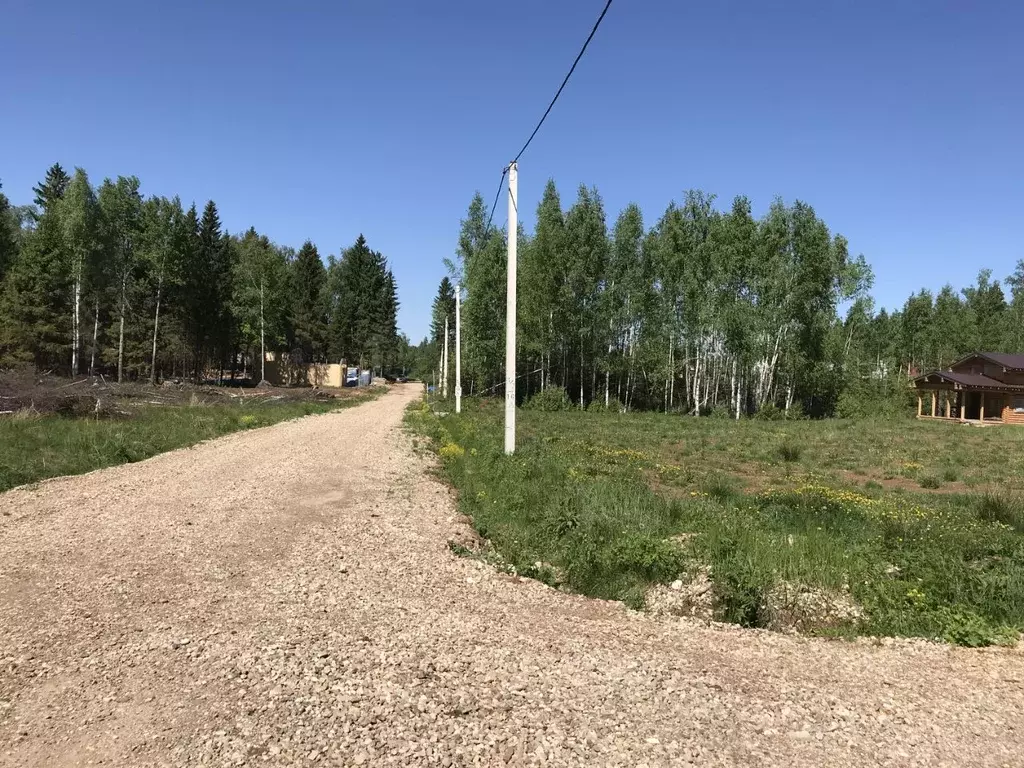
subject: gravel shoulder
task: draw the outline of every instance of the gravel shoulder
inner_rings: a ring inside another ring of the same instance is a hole
[[[401,427],[403,409],[421,390],[410,384],[360,407],[237,434],[137,463],[0,494],[0,766],[153,765],[767,765],[1021,765],[1024,752],[1024,653],[1004,650],[975,651],[914,642],[822,641],[640,615],[613,604],[563,594],[450,555],[447,542],[462,526],[448,490],[429,475],[430,459],[416,454]]]

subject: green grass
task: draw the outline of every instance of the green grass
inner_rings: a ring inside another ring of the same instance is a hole
[[[190,445],[235,431],[266,426],[285,420],[352,406],[376,397],[379,393],[374,389],[365,393],[329,401],[288,402],[280,401],[251,405],[245,403],[181,406],[144,406],[128,417],[116,419],[65,418],[58,416],[0,418],[0,491],[57,476],[79,474],[105,467],[142,460],[166,451]]]
[[[760,625],[759,605],[772,587],[784,581],[849,594],[866,612],[863,623],[845,629],[850,634],[921,636],[967,645],[1007,642],[1024,626],[1024,504],[1014,490],[1024,451],[1024,428],[975,429],[915,422],[831,421],[769,422],[698,419],[674,415],[520,411],[517,454],[503,456],[500,402],[468,400],[463,415],[439,418],[422,408],[410,410],[410,426],[431,439],[441,455],[444,474],[459,491],[460,506],[505,561],[524,573],[539,561],[562,571],[566,587],[587,595],[624,600],[639,608],[650,584],[668,582],[700,565],[710,566],[723,619],[746,625]],[[947,478],[974,477],[974,486]],[[689,533],[683,545],[670,538]]]

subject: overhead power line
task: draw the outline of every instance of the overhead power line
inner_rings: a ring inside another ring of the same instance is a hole
[[[537,125],[526,142],[515,157],[513,162],[517,162],[528,147],[544,122],[569,80],[595,34],[607,12],[613,0],[608,0],[579,53],[576,57],[571,67]]]
[[[544,113],[527,140],[512,162],[517,162],[521,157],[537,134],[572,75],[603,20],[613,0],[607,0],[602,11],[570,68]],[[501,195],[504,181],[508,171],[507,165],[502,172],[497,191],[484,232],[489,232],[495,210]]]
[[[497,191],[487,222],[485,229],[485,237],[489,232],[494,213],[502,192],[505,178],[508,170],[507,165],[502,172]]]

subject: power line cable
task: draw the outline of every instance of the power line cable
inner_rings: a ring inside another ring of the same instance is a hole
[[[487,222],[485,229],[485,236],[490,233],[490,228],[494,213],[502,191],[505,177],[508,171],[507,165],[502,172],[497,191]]]
[[[578,65],[604,18],[613,0],[608,0],[568,72],[545,111],[524,145],[517,154],[512,162],[517,162],[529,146],[539,131]],[[495,210],[500,197],[505,177],[508,171],[507,165],[502,172],[497,191],[487,223],[485,232],[489,232]],[[517,202],[513,200],[513,204],[518,214]]]
[[[517,162],[528,147],[544,122],[569,80],[595,34],[607,12],[613,0],[608,0],[579,53],[576,57],[571,67],[537,125],[526,142],[513,161]]]

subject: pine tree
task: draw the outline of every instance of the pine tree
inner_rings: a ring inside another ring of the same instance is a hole
[[[367,369],[383,365],[385,357],[394,344],[395,333],[392,329],[392,316],[397,316],[397,297],[393,289],[393,275],[389,281],[387,263],[383,255],[370,249],[363,235],[359,235],[354,245],[345,250],[340,260],[331,260],[328,271],[328,289],[330,313],[329,343],[332,355]]]
[[[44,213],[50,210],[56,202],[62,199],[71,179],[58,162],[48,169],[44,180],[33,187],[35,205]]]
[[[326,328],[327,322],[326,299],[326,271],[315,245],[307,239],[291,263],[292,311],[295,343],[302,353],[303,362],[323,362],[326,358]]]
[[[0,191],[0,291],[2,291],[4,278],[16,258],[19,244],[18,222],[7,197]]]
[[[21,361],[34,363],[37,369],[67,369],[67,354],[70,332],[71,279],[67,268],[61,224],[56,214],[52,211],[42,216],[35,231],[27,239],[19,257],[8,273],[0,300],[0,360],[6,363]]]

